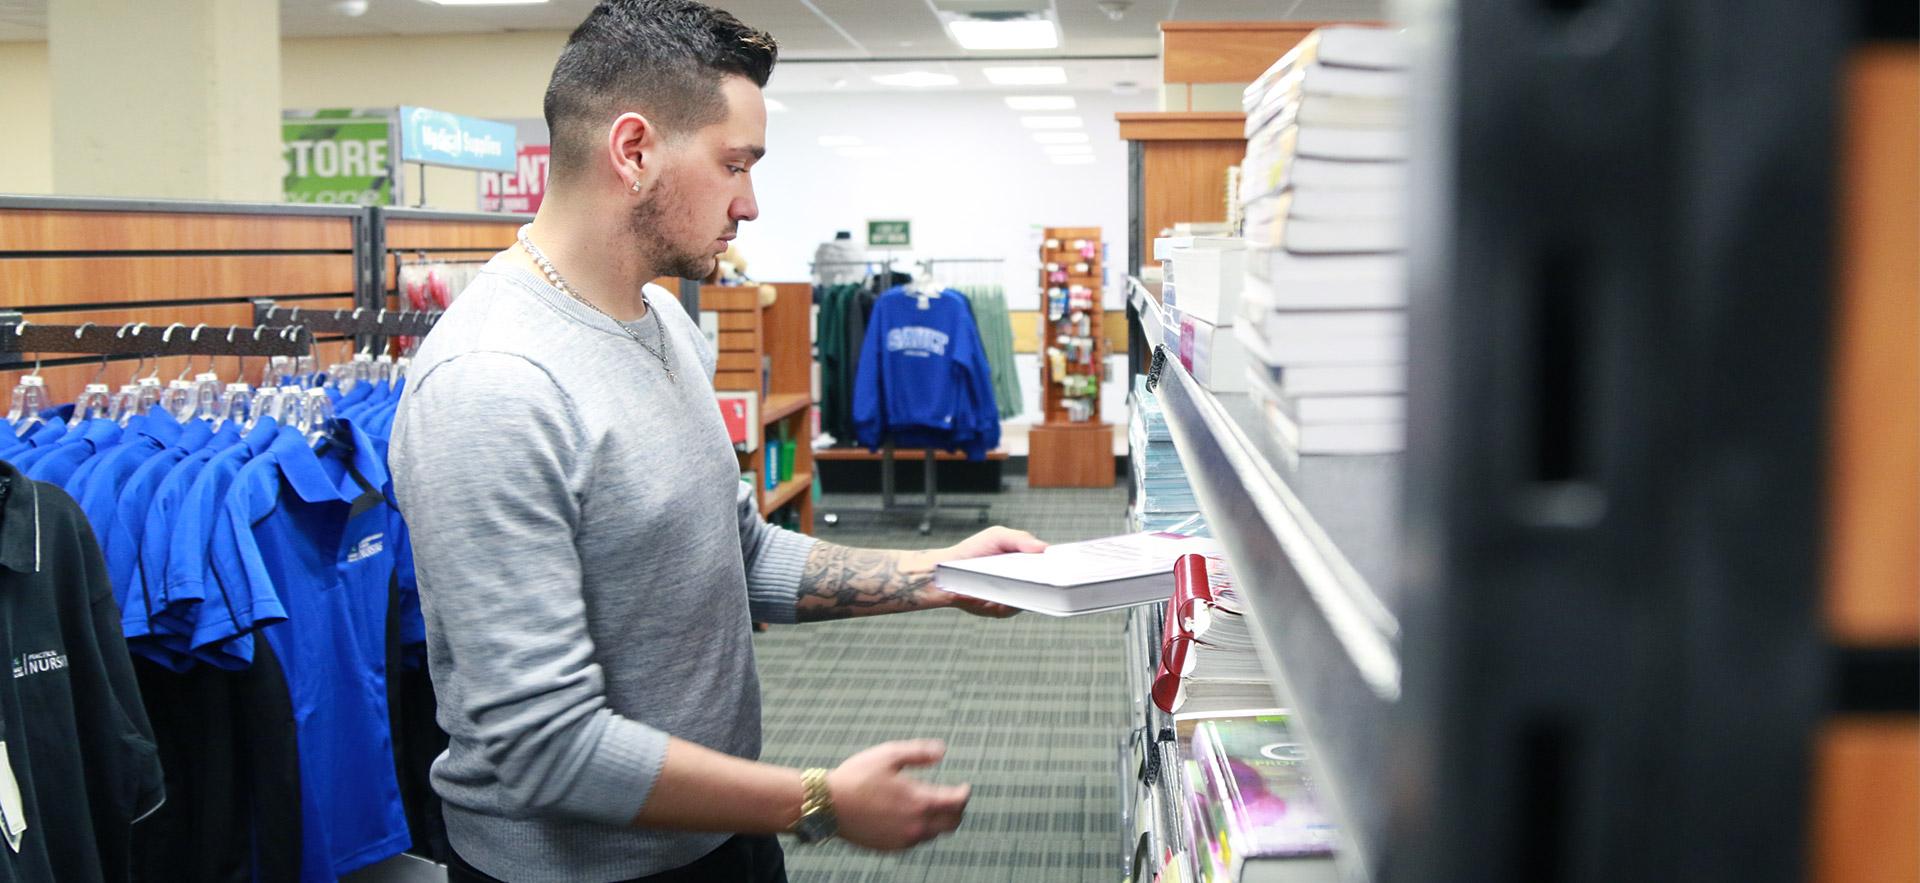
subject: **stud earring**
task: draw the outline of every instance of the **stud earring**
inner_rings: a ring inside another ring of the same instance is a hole
[[[634,181],[631,185],[631,190],[635,193],[639,193],[641,189],[641,185],[639,181]]]

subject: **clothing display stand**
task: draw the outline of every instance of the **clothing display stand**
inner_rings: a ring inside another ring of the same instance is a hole
[[[924,463],[923,479],[924,505],[897,505],[895,467],[897,450],[889,437],[881,448],[880,459],[882,504],[878,507],[840,508],[824,514],[823,521],[830,527],[838,526],[843,515],[875,515],[888,518],[904,515],[918,515],[917,532],[922,535],[930,534],[933,522],[944,512],[938,499],[937,465],[942,456],[934,450],[914,449],[906,453],[918,456]],[[930,282],[940,264],[992,264],[1001,262],[996,258],[929,258],[918,262]],[[944,511],[972,512],[977,523],[985,523],[990,519],[991,503],[949,503]],[[891,271],[893,258],[889,251],[882,260],[861,262],[863,266],[876,267],[873,276],[883,276]],[[816,267],[843,262],[819,262]]]
[[[1044,228],[1041,254],[1042,327],[1040,376],[1044,421],[1029,430],[1029,487],[1110,487],[1115,479],[1112,426],[1099,420],[1100,380],[1105,371],[1106,347],[1102,287],[1105,272],[1102,230],[1096,227]],[[1087,306],[1073,307],[1070,291],[1086,291]],[[1090,416],[1076,420],[1075,407],[1091,410]],[[1075,242],[1092,243],[1093,254],[1086,254]],[[1088,384],[1092,392],[1066,387],[1068,383]],[[1062,354],[1057,368],[1050,350]],[[1052,299],[1064,300],[1053,310]]]
[[[917,513],[921,517],[916,528],[920,535],[930,534],[933,521],[944,512],[974,511],[976,522],[984,524],[990,519],[991,503],[948,503],[943,510],[938,500],[937,463],[940,458],[936,452],[923,449],[914,449],[924,464],[924,506],[898,505],[895,501],[895,478],[894,469],[896,449],[890,437],[883,446],[880,457],[881,471],[882,503],[880,507],[842,508],[825,514],[822,519],[830,527],[838,526],[843,515],[854,514],[872,514],[886,517]]]

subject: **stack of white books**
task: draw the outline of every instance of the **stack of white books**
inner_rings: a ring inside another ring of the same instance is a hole
[[[1247,389],[1259,402],[1282,447],[1290,455],[1387,453],[1404,446],[1407,330],[1403,228],[1407,155],[1405,50],[1401,31],[1338,25],[1315,31],[1244,92],[1249,146],[1239,181],[1248,253],[1232,332],[1248,354]]]
[[[1154,239],[1154,257],[1161,262],[1163,279],[1161,294],[1165,345],[1200,385],[1215,392],[1236,392],[1246,390],[1246,371],[1250,362],[1242,345],[1232,336],[1230,328],[1240,308],[1240,295],[1246,273],[1246,241],[1233,236],[1174,236]]]

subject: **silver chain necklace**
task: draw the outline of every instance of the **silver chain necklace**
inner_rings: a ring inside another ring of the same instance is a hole
[[[635,331],[583,297],[566,282],[552,263],[531,240],[528,233],[531,224],[520,227],[517,236],[519,242],[545,274],[550,284],[583,305],[608,318],[639,346],[659,360],[670,381],[677,383],[677,378],[670,358],[671,345],[658,311],[652,306],[643,288],[641,295],[642,303],[653,318],[661,343],[661,349],[657,350],[645,343]]]

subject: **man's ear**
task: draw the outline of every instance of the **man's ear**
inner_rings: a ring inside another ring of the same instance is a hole
[[[656,152],[661,142],[659,130],[644,116],[636,112],[627,112],[616,118],[608,132],[607,157],[614,173],[629,191],[638,192],[644,189],[648,180],[658,168]]]

